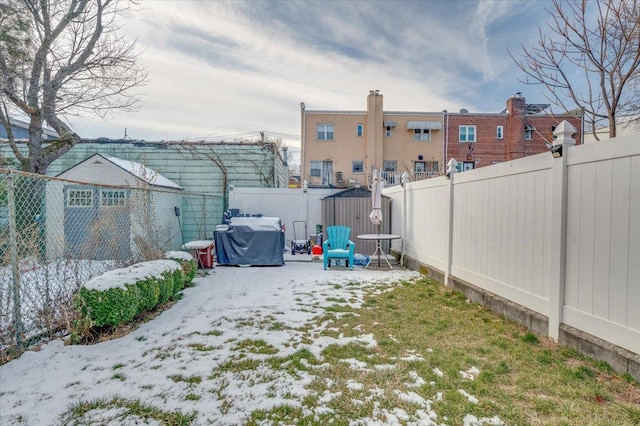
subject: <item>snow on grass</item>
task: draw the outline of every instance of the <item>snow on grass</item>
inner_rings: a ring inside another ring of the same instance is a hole
[[[396,383],[405,389],[385,389],[367,384],[364,375],[395,371],[397,365],[347,358],[329,364],[321,354],[331,345],[357,345],[374,352],[378,344],[372,334],[345,336],[336,329],[332,336],[324,334],[334,323],[325,317],[329,313],[335,317],[354,315],[348,311],[363,305],[366,297],[387,292],[390,283],[419,277],[416,272],[402,270],[380,271],[336,269],[327,274],[318,263],[291,262],[281,267],[261,268],[218,267],[206,276],[195,278],[194,287],[184,289],[184,298],[157,317],[123,337],[89,346],[66,345],[60,340],[51,341],[38,352],[29,352],[0,367],[0,410],[3,424],[58,424],[65,415],[64,422],[84,424],[132,424],[144,417],[144,424],[162,424],[161,419],[176,423],[233,425],[244,424],[256,413],[265,413],[256,424],[273,424],[268,419],[280,412],[296,412],[297,422],[321,424],[336,414],[331,403],[348,395],[353,406],[373,408],[360,418],[350,419],[350,425],[403,424],[437,425],[437,415],[418,389],[426,383],[413,369]],[[337,380],[321,379],[322,390],[314,390],[318,373],[345,363],[355,376]],[[408,351],[397,362],[421,362],[425,359],[415,351]],[[390,407],[387,396],[394,396],[403,406]],[[485,422],[489,420],[469,418],[469,422]],[[363,332],[357,327],[350,327],[356,334]],[[434,400],[444,401],[440,391]],[[347,306],[343,312],[334,306]],[[336,305],[335,300],[350,301]]]
[[[409,376],[412,381],[412,382],[406,383],[404,384],[408,387],[413,388],[419,388],[427,384],[427,382],[421,377],[420,377],[416,371],[409,371]]]
[[[473,366],[472,367],[465,371],[459,371],[459,373],[463,379],[469,380],[473,381],[480,374],[480,370],[477,367]]]
[[[462,395],[470,402],[474,404],[478,404],[479,402],[479,400],[474,396],[470,394],[464,390],[463,389],[459,389],[458,392]]]

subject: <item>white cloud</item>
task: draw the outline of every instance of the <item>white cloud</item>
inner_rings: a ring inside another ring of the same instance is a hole
[[[513,69],[509,74],[505,48],[494,41],[494,29],[499,28],[499,40],[505,40],[506,25],[519,26],[521,2],[482,1],[474,11],[467,2],[309,2],[195,2],[156,1],[144,3],[143,11],[132,13],[126,29],[144,51],[139,59],[150,71],[150,84],[142,88],[144,104],[137,114],[116,113],[114,120],[108,123],[79,124],[78,128],[84,137],[121,137],[126,126],[131,136],[148,140],[194,138],[266,130],[290,134],[300,134],[299,102],[304,101],[309,109],[364,110],[369,89],[379,89],[385,94],[385,110],[441,111],[474,106],[480,102],[480,111],[492,111],[501,107],[506,95],[522,89],[514,87]],[[501,102],[496,108],[485,104],[488,97],[496,98]]]

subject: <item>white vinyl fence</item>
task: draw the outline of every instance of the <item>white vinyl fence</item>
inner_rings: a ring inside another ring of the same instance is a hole
[[[547,153],[453,175],[451,179],[440,177],[385,189],[382,193],[392,198],[393,232],[402,234],[402,240],[394,241],[393,248],[403,255],[442,272],[447,282],[452,278],[465,281],[545,316],[549,321],[549,335],[558,340],[560,324],[565,324],[640,355],[640,265],[640,135],[636,134],[592,144],[576,146],[563,145],[564,155],[558,159]]]
[[[294,239],[294,222],[305,222],[307,227],[307,236],[295,235],[297,240],[305,239],[316,232],[316,225],[321,224],[321,199],[328,195],[341,191],[341,189],[329,188],[308,188],[306,191],[302,189],[232,187],[229,192],[229,208],[241,209],[245,214],[260,214],[264,216],[279,217],[282,224],[286,226],[285,239],[288,245]]]

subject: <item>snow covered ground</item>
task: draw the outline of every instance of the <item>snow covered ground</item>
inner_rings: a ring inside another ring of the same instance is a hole
[[[244,425],[252,410],[267,409],[286,403],[299,407],[311,391],[304,386],[313,381],[313,371],[302,371],[294,377],[281,370],[212,375],[212,371],[244,350],[238,348],[238,342],[262,340],[278,351],[278,356],[287,356],[305,347],[318,358],[322,349],[341,340],[325,336],[309,341],[309,336],[328,326],[314,324],[311,331],[301,327],[310,323],[338,298],[363,301],[365,288],[370,291],[387,283],[419,277],[418,273],[401,269],[375,270],[336,268],[323,271],[322,262],[287,262],[283,267],[217,267],[206,276],[196,278],[195,286],[184,290],[184,297],[169,309],[124,337],[90,346],[64,345],[62,340],[52,341],[37,352],[29,352],[0,367],[0,424],[48,425],[61,423],[61,417],[73,403],[113,398],[132,399],[168,412],[197,413],[193,424]],[[85,413],[81,424],[149,424],[146,420],[121,416],[122,410],[116,407]],[[429,425],[437,424],[427,410],[409,414],[400,409],[397,414],[388,413],[389,424],[405,423]],[[414,376],[408,389],[392,390],[408,397],[420,397],[408,390],[422,380]],[[498,418],[478,420],[471,416],[466,424],[501,424]],[[384,424],[370,419],[353,419],[353,424]],[[363,335],[357,339],[368,344],[376,344],[371,335]],[[255,351],[243,351],[259,360],[268,356]],[[199,384],[195,387],[188,378],[199,378]],[[460,373],[475,375],[476,370]]]

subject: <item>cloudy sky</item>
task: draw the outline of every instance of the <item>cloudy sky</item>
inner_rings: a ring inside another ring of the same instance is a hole
[[[479,112],[498,112],[504,109],[506,98],[521,91],[530,103],[546,102],[538,86],[526,86],[517,80],[523,77],[506,51],[519,52],[521,44],[532,46],[538,35],[538,28],[548,22],[550,2],[545,0],[387,1],[203,1],[143,0],[142,7],[128,18],[125,29],[142,51],[139,61],[149,70],[150,83],[138,90],[142,95],[142,107],[137,113],[117,114],[109,122],[98,119],[74,121],[74,125],[83,137],[123,138],[126,127],[128,137],[147,140],[208,139],[218,140],[255,134],[261,129],[271,136],[281,136],[288,146],[299,146],[300,122],[300,102],[305,102],[307,109],[365,110],[368,90],[379,89],[384,96],[384,108],[389,111],[457,111],[461,108]]]

